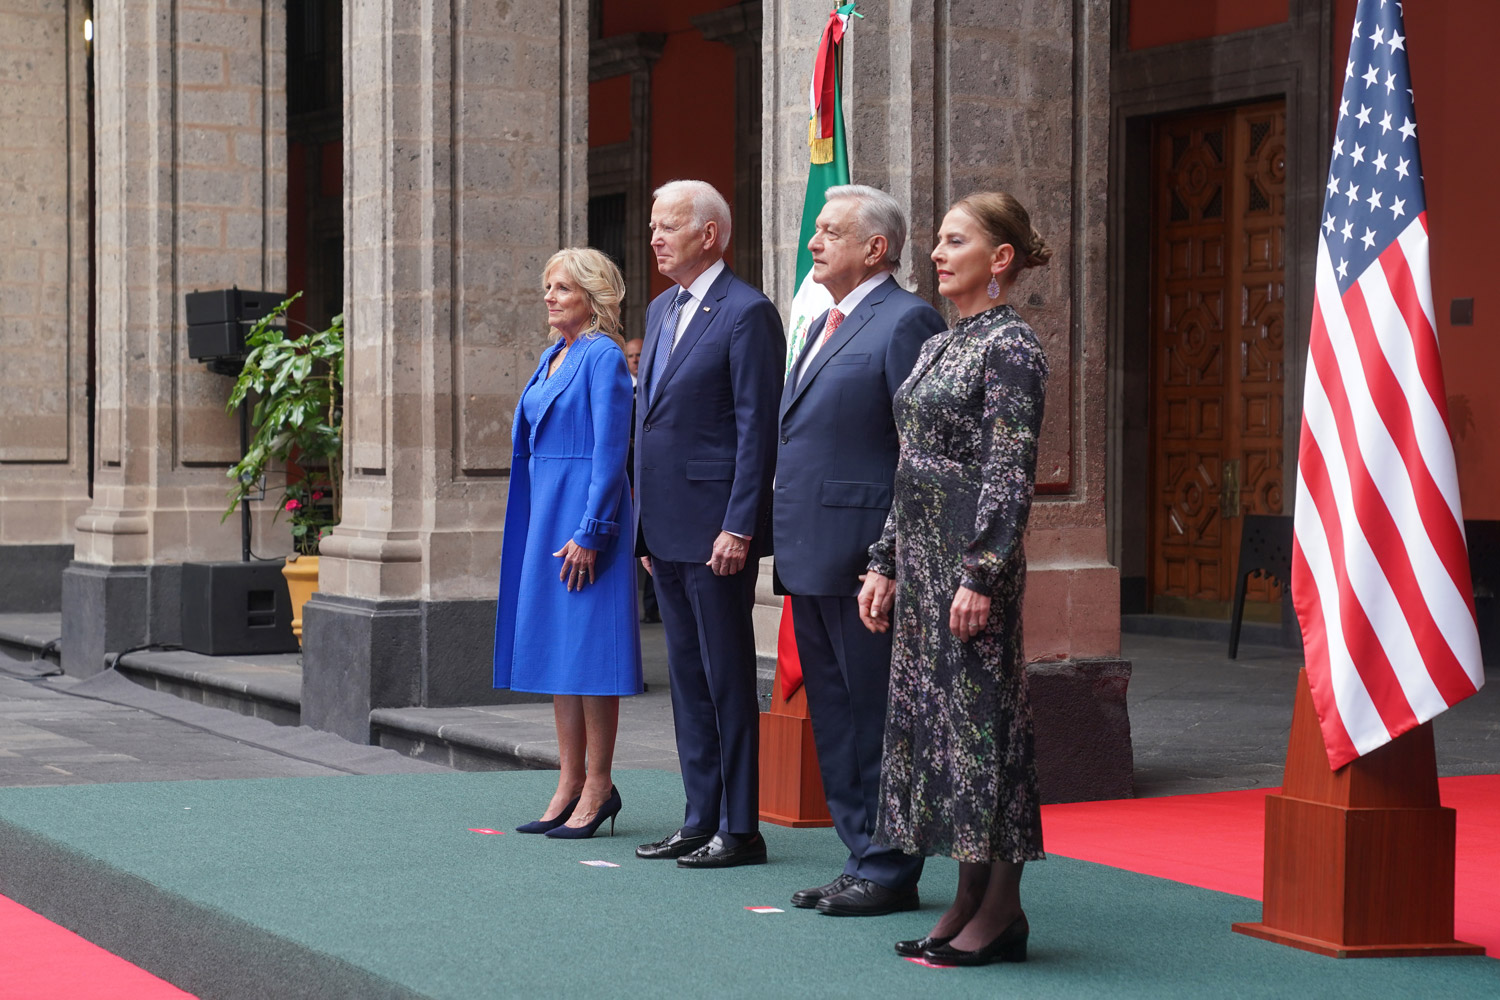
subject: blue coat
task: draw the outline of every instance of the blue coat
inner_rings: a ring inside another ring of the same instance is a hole
[[[642,690],[631,500],[625,469],[630,427],[632,387],[622,349],[606,336],[580,337],[550,380],[545,374],[562,341],[547,348],[518,403],[512,428],[513,452],[502,552],[495,644],[494,687],[531,692],[579,695],[632,695]],[[578,545],[598,551],[594,582],[572,593],[559,578],[563,560],[554,555],[570,538]],[[526,394],[534,390],[542,394],[531,401],[541,414],[534,422],[526,419]]]
[[[776,405],[781,392],[786,343],[778,312],[761,292],[737,278],[726,268],[713,282],[677,344],[648,404],[646,397],[648,376],[641,379],[635,438],[636,483],[639,521],[637,553],[672,562],[706,563],[721,530],[752,537],[750,559],[770,554],[770,500],[776,448]],[[656,351],[663,317],[678,288],[674,286],[654,299],[648,309],[640,370],[648,372]]]
[[[867,293],[813,359],[799,382],[800,357],[789,375],[780,405],[779,444],[774,503],[775,588],[798,596],[856,596],[869,559],[868,547],[880,538],[890,506],[899,445],[892,413],[892,396],[910,373],[925,340],[948,325],[929,303],[888,279]],[[809,330],[809,347],[823,334],[826,312]]]

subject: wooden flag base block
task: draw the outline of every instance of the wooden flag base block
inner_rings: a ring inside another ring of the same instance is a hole
[[[760,715],[760,816],[763,821],[790,827],[825,827],[833,825],[827,809],[812,732],[805,687],[799,687],[790,700],[782,699],[779,673],[773,684],[773,699],[769,710]]]
[[[1455,811],[1440,805],[1431,724],[1422,725],[1334,772],[1329,765],[1305,670],[1299,677],[1282,792],[1266,797],[1263,921],[1232,925],[1236,932],[1333,957],[1399,957],[1484,954],[1484,947],[1454,940]]]

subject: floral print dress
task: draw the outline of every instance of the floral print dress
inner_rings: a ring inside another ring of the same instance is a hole
[[[901,446],[893,503],[882,537],[870,548],[870,569],[895,579],[894,637],[876,842],[911,854],[947,855],[966,862],[1022,861],[1044,858],[1021,625],[1025,570],[1022,540],[1031,504],[1048,366],[1035,334],[1010,305],[1002,305],[959,321],[954,329],[930,338],[893,402]],[[960,584],[992,599],[987,627],[966,643],[957,639],[948,628],[950,605]]]

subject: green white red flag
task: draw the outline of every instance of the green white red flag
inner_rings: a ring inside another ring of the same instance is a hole
[[[851,17],[863,17],[854,11],[856,4],[850,3],[838,7],[830,13],[818,46],[809,92],[810,105],[809,132],[810,161],[796,266],[796,287],[788,329],[788,371],[803,349],[811,323],[834,304],[831,294],[811,279],[812,259],[808,246],[828,188],[850,183],[845,127],[841,104],[841,68],[843,43]]]

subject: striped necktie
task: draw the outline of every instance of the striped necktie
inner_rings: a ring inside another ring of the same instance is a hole
[[[683,306],[693,297],[688,289],[682,288],[669,307],[660,329],[649,378],[647,398],[649,404],[654,398],[655,392],[675,345],[677,326]]]

